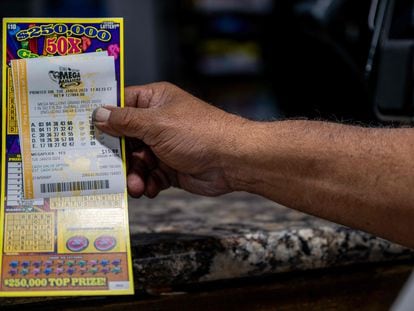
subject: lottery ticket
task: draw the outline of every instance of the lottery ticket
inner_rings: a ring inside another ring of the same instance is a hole
[[[93,56],[92,53],[86,56],[63,56],[16,60],[12,61],[14,88],[19,123],[23,162],[24,192],[26,199],[61,196],[88,195],[107,193],[122,193],[125,188],[125,177],[123,170],[119,139],[102,133],[96,133],[91,120],[92,110],[103,105],[116,105],[116,87],[114,57]]]
[[[33,296],[125,295],[134,293],[134,287],[128,223],[128,207],[125,178],[125,144],[123,139],[110,136],[96,130],[90,120],[94,109],[103,105],[123,107],[123,20],[118,18],[76,19],[44,18],[5,18],[3,22],[3,92],[1,144],[0,223],[0,297]]]

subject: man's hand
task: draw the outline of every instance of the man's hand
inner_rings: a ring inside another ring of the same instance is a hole
[[[150,197],[154,197],[162,190],[172,186],[179,187],[193,193],[211,196],[218,195],[232,191],[231,187],[225,176],[225,157],[228,150],[234,151],[237,145],[236,141],[243,130],[243,126],[247,121],[216,108],[198,99],[169,83],[155,83],[150,85],[125,88],[125,108],[106,107],[97,109],[94,113],[95,124],[97,128],[114,136],[127,136],[128,177],[127,181],[129,193],[133,196],[140,196],[144,194]]]
[[[289,207],[355,228],[361,229],[414,248],[414,130],[410,128],[394,129],[372,129],[324,122],[304,121],[252,122],[222,111],[169,84],[158,83],[126,89],[126,108],[99,108],[94,115],[95,123],[98,128],[112,135],[129,137],[129,162],[128,184],[129,192],[135,196],[146,195],[153,198],[161,190],[173,185],[195,193],[214,196],[235,190],[246,191],[261,195]]]

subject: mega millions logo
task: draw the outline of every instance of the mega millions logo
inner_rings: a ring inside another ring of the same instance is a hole
[[[54,70],[49,71],[49,76],[51,80],[57,83],[60,87],[61,88],[67,88],[71,86],[77,86],[81,84],[81,79],[80,70],[67,67],[63,67],[59,66],[59,71],[52,71]]]

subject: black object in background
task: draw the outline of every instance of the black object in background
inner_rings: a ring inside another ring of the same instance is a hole
[[[271,38],[272,46],[270,50],[272,57],[268,57],[272,64],[268,74],[273,77],[274,87],[279,98],[281,107],[287,117],[306,117],[327,120],[338,120],[352,123],[358,121],[371,123],[377,121],[372,108],[369,89],[364,74],[371,34],[368,28],[367,19],[370,5],[370,1],[338,1],[326,1],[331,3],[331,7],[321,7],[322,1],[279,1],[275,10],[274,31]]]
[[[374,102],[377,115],[381,120],[392,121],[412,122],[414,118],[414,64],[413,60],[414,54],[414,1],[398,0],[382,0],[378,5],[375,16],[374,31],[374,35],[371,49],[372,53],[369,60],[373,65],[372,71],[368,65],[367,71],[374,86]]]

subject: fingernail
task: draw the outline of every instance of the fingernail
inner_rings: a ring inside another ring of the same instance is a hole
[[[98,122],[104,122],[108,120],[110,116],[111,112],[110,110],[101,107],[95,109],[92,114],[92,120]]]

